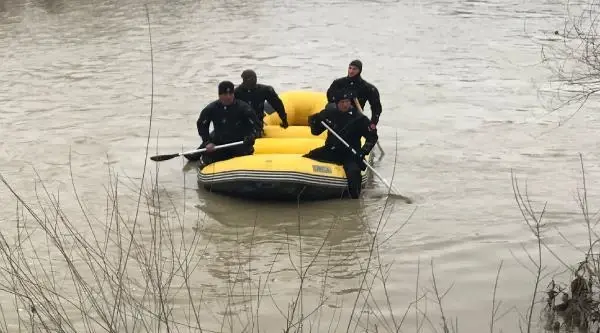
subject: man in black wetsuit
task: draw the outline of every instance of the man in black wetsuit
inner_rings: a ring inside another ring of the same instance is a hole
[[[348,92],[357,98],[363,110],[366,103],[368,101],[371,108],[372,115],[370,121],[371,128],[375,128],[379,121],[380,116],[382,112],[382,108],[378,89],[372,84],[363,79],[361,75],[362,71],[362,62],[359,60],[354,60],[349,64],[348,71],[348,75],[345,77],[339,78],[333,81],[327,91],[327,98],[329,103],[335,103],[335,96],[337,93]],[[353,100],[352,105],[356,107]]]
[[[339,92],[334,95],[336,102],[333,108],[331,103],[322,111],[309,117],[309,123],[312,135],[319,135],[327,129],[320,123],[323,121],[349,144],[358,154],[357,156],[335,136],[328,132],[324,146],[312,150],[303,156],[319,161],[343,165],[346,174],[350,196],[354,199],[359,198],[361,191],[361,170],[366,170],[366,165],[363,160],[365,156],[369,154],[377,142],[378,137],[376,128],[371,128],[369,119],[352,107],[350,94]],[[361,147],[361,137],[366,139],[365,144]]]
[[[247,103],[234,97],[234,84],[229,81],[224,81],[219,84],[218,89],[219,98],[206,106],[201,112],[196,124],[198,133],[202,140],[202,145],[198,148],[207,148],[206,152],[198,154],[188,155],[184,156],[190,160],[196,160],[201,159],[201,168],[215,162],[232,158],[238,156],[253,154],[254,150],[253,146],[257,135],[257,125],[259,122],[254,111]],[[214,146],[243,140],[245,144],[215,150]],[[210,134],[209,129],[211,121],[214,127],[214,131]]]
[[[281,120],[282,120],[281,127],[286,128],[288,127],[287,114],[286,114],[284,105],[272,86],[257,83],[257,74],[252,70],[248,69],[243,71],[241,75],[242,82],[235,90],[235,97],[248,103],[254,110],[260,122],[259,127],[259,136],[262,136],[263,122],[263,118],[265,115],[265,100],[269,103],[278,114]]]

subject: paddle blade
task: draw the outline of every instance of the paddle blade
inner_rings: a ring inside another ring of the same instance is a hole
[[[180,155],[179,153],[175,154],[159,155],[158,155],[150,157],[151,160],[156,161],[163,161],[171,159],[176,157]]]
[[[390,197],[403,200],[404,202],[408,204],[412,204],[414,202],[409,198],[407,197],[397,193],[390,193]]]

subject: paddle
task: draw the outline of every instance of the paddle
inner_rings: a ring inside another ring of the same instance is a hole
[[[151,160],[156,161],[163,161],[171,159],[180,156],[190,154],[199,153],[203,152],[207,150],[206,148],[201,148],[203,149],[199,149],[185,152],[172,154],[158,155],[150,157]],[[240,145],[244,143],[244,141],[236,141],[238,142],[234,142],[226,144],[215,146],[214,149],[219,149],[228,147],[233,146]]]
[[[363,157],[363,161],[365,164],[389,189],[393,190],[392,195],[399,198],[403,200],[408,204],[413,203],[411,199],[400,194],[398,190],[391,184],[390,184],[368,163]],[[358,155],[355,149],[353,148],[340,136],[323,121],[320,123],[326,128],[335,136],[347,147],[351,150],[353,154]]]
[[[364,116],[364,112],[362,108],[358,99],[359,98],[354,97],[354,101],[359,112],[363,114]],[[381,152],[381,156],[382,158],[384,154],[385,156],[385,153],[380,144],[379,141],[376,144],[379,149]],[[380,160],[379,158],[378,161]]]

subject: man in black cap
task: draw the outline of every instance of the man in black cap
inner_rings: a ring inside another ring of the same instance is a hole
[[[257,83],[257,75],[253,70],[247,69],[242,72],[241,77],[243,81],[235,90],[235,97],[248,103],[254,110],[260,122],[259,127],[259,136],[262,136],[263,123],[262,121],[265,114],[265,101],[267,101],[278,114],[282,122],[280,126],[284,128],[288,128],[287,114],[286,114],[284,105],[272,86]]]
[[[354,199],[359,198],[361,191],[361,170],[366,170],[366,165],[363,160],[365,156],[369,154],[377,142],[378,136],[376,128],[371,128],[369,119],[353,107],[351,103],[352,94],[338,92],[333,95],[336,101],[334,109],[329,106],[320,112],[309,117],[309,123],[312,135],[320,135],[326,128],[321,124],[322,120],[358,153],[357,156],[337,138],[332,133],[328,133],[324,146],[312,150],[303,156],[319,161],[343,165],[347,178],[349,194]],[[364,136],[365,144],[361,146],[361,140]]]
[[[371,108],[371,112],[370,127],[375,128],[379,121],[380,116],[382,112],[382,108],[378,89],[372,84],[363,79],[361,75],[362,71],[362,62],[359,60],[354,60],[349,64],[348,71],[348,76],[334,80],[327,91],[327,98],[329,103],[334,103],[336,93],[348,92],[358,99],[360,105],[363,110],[366,103],[368,101]],[[353,100],[352,102],[353,106],[356,107]]]
[[[201,112],[196,124],[198,133],[202,140],[202,145],[198,148],[207,148],[206,152],[198,154],[183,155],[190,160],[196,160],[201,159],[200,168],[215,162],[232,158],[238,156],[253,154],[254,150],[253,146],[257,135],[257,125],[259,121],[252,109],[246,102],[239,100],[234,97],[234,84],[229,81],[222,81],[218,86],[218,94],[219,98],[206,106]],[[215,150],[214,146],[243,140],[245,144]],[[212,122],[214,128],[213,132],[209,133],[210,122]]]

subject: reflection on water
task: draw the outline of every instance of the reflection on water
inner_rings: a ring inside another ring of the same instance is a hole
[[[334,200],[316,203],[287,204],[283,203],[270,205],[268,209],[261,205],[211,194],[198,190],[200,199],[204,201],[204,205],[200,208],[212,221],[200,226],[204,239],[210,239],[221,260],[213,263],[211,273],[220,278],[226,275],[231,266],[248,265],[255,267],[257,274],[265,274],[270,268],[269,264],[278,256],[292,260],[300,260],[301,255],[305,261],[314,261],[315,271],[328,271],[340,280],[361,274],[359,263],[368,256],[369,249],[378,221],[369,216],[373,208],[362,200]],[[291,264],[284,259],[280,269],[292,271]]]
[[[236,308],[227,310],[240,315],[244,308],[252,306],[257,300],[249,295],[259,293],[260,285],[269,296],[261,310],[265,318],[279,317],[267,304],[273,303],[280,307],[289,305],[301,292],[307,303],[316,308],[319,302],[325,302],[328,306],[318,311],[322,316],[333,316],[339,308],[351,309],[351,302],[344,303],[355,296],[367,271],[376,272],[379,264],[376,253],[371,253],[374,237],[379,236],[378,243],[393,234],[382,225],[386,223],[385,216],[381,224],[382,206],[376,199],[348,200],[335,200],[305,203],[272,203],[266,206],[196,189],[197,197],[203,204],[197,207],[207,218],[196,226],[206,246],[197,252],[206,264],[205,269],[217,299],[235,298]],[[391,203],[385,210],[386,215],[395,209]]]

